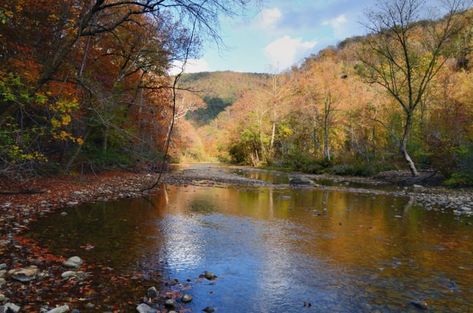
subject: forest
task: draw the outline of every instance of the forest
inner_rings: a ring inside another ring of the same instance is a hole
[[[116,168],[150,168],[164,159],[164,142],[170,132],[172,109],[173,79],[168,73],[178,61],[198,55],[202,38],[217,40],[217,16],[230,14],[248,1],[243,0],[227,1],[213,0],[201,5],[192,1],[84,1],[19,0],[1,2],[0,11],[0,176],[15,178],[73,172],[94,172]]]
[[[387,20],[372,19],[372,28],[377,31],[370,35],[346,39],[336,46],[327,48],[305,59],[303,63],[284,73],[258,77],[259,82],[246,89],[244,83],[234,82],[231,86],[240,86],[238,97],[222,109],[217,116],[204,125],[195,118],[195,113],[187,114],[188,121],[196,127],[200,142],[192,147],[199,158],[216,158],[223,161],[254,166],[284,168],[312,173],[371,176],[383,171],[409,169],[414,177],[422,170],[432,170],[442,175],[447,185],[471,185],[473,181],[473,77],[472,69],[473,11],[467,10],[436,20],[415,20],[411,12],[400,12]],[[186,85],[200,91],[200,97],[208,108],[214,108],[213,103],[204,100],[217,91],[222,99],[229,99],[232,91],[215,87],[221,75],[231,76],[239,73],[216,73],[213,80],[196,77]],[[249,81],[244,75],[240,80]]]
[[[231,14],[247,1],[210,1],[204,6],[193,7],[193,1],[143,1],[132,3],[125,1],[22,1],[5,2],[0,9],[0,139],[0,174],[5,177],[99,171],[117,168],[155,169],[162,161],[221,161],[255,166],[287,168],[306,172],[370,176],[382,171],[408,169],[416,177],[421,170],[433,170],[443,174],[448,185],[468,185],[473,183],[473,131],[472,74],[473,13],[458,1],[453,1],[445,14],[439,19],[428,19],[418,8],[386,7],[384,14],[367,16],[368,35],[350,38],[306,58],[301,64],[281,73],[259,74],[223,72],[179,75],[179,86],[169,73],[175,62],[198,55],[202,39],[218,39],[215,22],[218,14]],[[165,145],[170,138],[170,159]]]

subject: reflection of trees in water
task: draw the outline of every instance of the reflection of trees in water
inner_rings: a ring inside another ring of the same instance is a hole
[[[160,206],[155,202],[162,197],[157,197],[150,200],[140,199],[125,200],[103,203],[84,205],[70,209],[67,216],[55,215],[40,221],[32,230],[32,236],[45,243],[55,253],[66,256],[74,253],[86,259],[106,264],[112,267],[124,269],[133,268],[137,260],[151,251],[159,251],[159,244],[161,235],[159,225],[155,222],[161,217],[159,212],[154,208]],[[89,244],[96,248],[86,251],[80,247]]]

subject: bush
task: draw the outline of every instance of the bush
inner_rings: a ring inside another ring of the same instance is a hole
[[[365,177],[372,176],[382,171],[391,169],[389,165],[375,162],[371,163],[363,162],[351,164],[341,164],[335,165],[330,168],[325,172],[336,175],[345,176],[360,176]]]
[[[446,185],[451,186],[473,186],[473,144],[467,144],[469,145],[464,145],[457,149],[455,154],[457,159],[457,163],[456,167],[454,171],[451,175],[445,182]]]

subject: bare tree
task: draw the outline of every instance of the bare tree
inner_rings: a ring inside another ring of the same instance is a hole
[[[452,53],[451,44],[454,37],[461,31],[465,24],[460,14],[468,7],[466,0],[444,0],[436,1],[414,0],[382,0],[377,8],[367,14],[368,23],[366,26],[370,32],[359,52],[359,57],[364,66],[362,73],[369,83],[376,83],[383,87],[401,107],[404,113],[403,132],[400,142],[400,152],[407,163],[413,176],[418,176],[418,170],[407,149],[408,143],[413,129],[416,110],[425,97],[431,83]],[[443,17],[435,15],[444,13]],[[426,3],[435,4],[430,7]]]

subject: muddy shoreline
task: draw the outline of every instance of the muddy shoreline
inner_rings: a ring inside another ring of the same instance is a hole
[[[146,293],[147,288],[157,285],[161,287],[170,282],[158,276],[151,279],[141,277],[137,274],[119,275],[105,265],[88,264],[86,259],[75,271],[83,273],[64,278],[64,273],[71,269],[64,266],[64,261],[73,255],[55,256],[40,244],[25,237],[31,223],[52,213],[84,203],[108,201],[124,198],[143,197],[142,189],[151,185],[158,176],[147,173],[111,172],[99,176],[61,177],[33,180],[29,182],[28,187],[42,192],[34,194],[0,194],[0,305],[10,303],[21,307],[21,312],[38,312],[42,307],[46,313],[57,306],[69,305],[70,310],[78,309],[82,312],[111,311],[128,311],[140,303],[140,299],[130,298],[131,294],[127,290]],[[162,181],[166,184],[184,186],[188,185],[222,187],[254,187],[283,189],[288,188],[314,188],[330,191],[339,191],[378,195],[388,195],[411,198],[412,202],[422,204],[429,210],[452,210],[459,215],[472,215],[473,192],[469,190],[452,190],[443,188],[417,186],[392,188],[387,190],[373,188],[387,183],[371,179],[323,176],[324,179],[337,181],[338,186],[273,184],[220,170],[212,165],[196,167],[191,167],[165,174]],[[123,304],[107,303],[105,295],[110,291],[96,280],[98,276],[103,281],[115,281],[123,285]],[[24,282],[13,278],[12,270],[33,268],[35,277]],[[164,289],[159,299],[161,305],[167,300],[182,297],[178,291],[171,289]],[[293,172],[290,176],[308,178],[317,181],[320,177]],[[351,183],[362,183],[369,187],[353,187]]]

